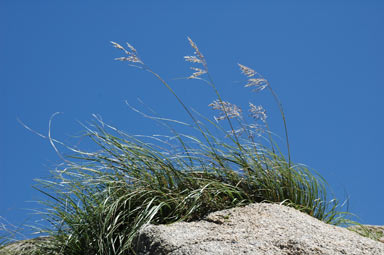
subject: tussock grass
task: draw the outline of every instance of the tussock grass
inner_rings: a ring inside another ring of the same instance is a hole
[[[284,126],[287,150],[286,157],[274,142],[268,126],[266,111],[262,106],[249,105],[249,118],[253,119],[251,125],[240,107],[223,100],[210,75],[205,58],[193,41],[188,38],[190,44],[194,51],[194,55],[185,57],[185,60],[198,66],[192,68],[193,72],[188,78],[202,81],[215,91],[217,98],[210,106],[219,113],[212,120],[190,110],[182,101],[169,84],[143,62],[139,57],[135,48],[128,43],[126,48],[112,41],[113,46],[122,51],[126,55],[118,59],[152,74],[173,94],[190,118],[191,124],[141,113],[169,128],[169,136],[137,136],[127,134],[116,128],[109,125],[96,116],[93,124],[86,126],[86,136],[100,149],[92,152],[64,145],[72,152],[70,156],[63,157],[64,163],[53,171],[51,179],[37,180],[36,188],[49,197],[46,201],[41,201],[48,207],[47,211],[41,213],[52,226],[48,229],[40,230],[53,236],[55,244],[43,254],[109,254],[134,254],[132,249],[137,231],[146,224],[165,224],[183,220],[189,221],[201,219],[211,212],[257,202],[281,203],[296,208],[325,222],[337,225],[345,222],[345,213],[339,211],[341,204],[335,199],[329,200],[327,196],[327,184],[320,176],[303,165],[291,163],[287,125],[283,108],[276,94],[267,80],[251,68],[239,64],[240,70],[246,78],[245,87],[253,89],[255,93],[269,90],[279,107]],[[191,134],[180,133],[176,130],[178,125],[191,128]],[[61,143],[48,135],[49,139],[57,152],[56,144]]]

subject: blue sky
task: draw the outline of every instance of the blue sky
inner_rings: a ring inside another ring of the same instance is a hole
[[[131,105],[139,107],[138,97],[164,117],[187,121],[187,117],[170,93],[149,74],[112,59],[121,55],[108,41],[129,42],[135,46],[144,62],[168,80],[185,103],[207,116],[213,116],[213,112],[207,105],[215,99],[215,95],[205,84],[195,80],[176,80],[190,74],[189,65],[182,57],[193,53],[185,37],[190,36],[197,44],[207,59],[211,74],[224,99],[244,107],[249,101],[267,108],[271,129],[283,137],[282,121],[269,93],[253,94],[242,86],[243,77],[238,70],[237,63],[252,67],[268,79],[282,101],[286,114],[293,160],[307,165],[319,172],[328,182],[339,199],[349,198],[351,212],[359,216],[362,223],[384,225],[383,183],[384,171],[382,164],[384,136],[383,66],[384,52],[384,2],[380,1],[160,1],[83,1],[33,1],[1,0],[0,5],[0,123],[0,215],[15,224],[22,223],[31,213],[25,208],[34,208],[36,204],[29,202],[44,198],[32,187],[34,178],[44,178],[61,161],[47,141],[25,129],[16,119],[21,120],[36,131],[47,134],[49,117],[56,112],[63,112],[53,120],[52,134],[56,139],[69,143],[81,143],[72,137],[84,131],[79,122],[91,121],[93,113],[100,114],[105,121],[131,134],[153,134],[161,131],[154,123],[131,111],[125,104],[126,99]]]

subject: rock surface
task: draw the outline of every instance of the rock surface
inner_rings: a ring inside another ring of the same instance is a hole
[[[0,255],[32,255],[36,253],[37,249],[38,246],[44,243],[48,243],[53,239],[49,237],[38,237],[31,239],[14,242],[2,248],[0,248]]]
[[[384,255],[384,243],[379,242],[359,235],[347,229],[326,224],[306,214],[285,206],[274,204],[252,204],[252,205],[211,213],[205,220],[194,222],[181,222],[168,225],[148,225],[141,230],[135,249],[139,255],[177,255],[198,254],[202,255],[215,254],[228,255],[232,254],[281,255],[330,255],[337,254],[360,255]]]

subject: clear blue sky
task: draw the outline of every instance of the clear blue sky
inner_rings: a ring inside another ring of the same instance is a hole
[[[121,55],[108,41],[129,42],[136,47],[145,63],[167,79],[187,104],[208,116],[214,113],[206,106],[216,98],[206,85],[198,81],[171,80],[190,75],[189,64],[184,62],[183,56],[193,54],[185,36],[190,36],[205,55],[213,77],[225,100],[245,107],[249,100],[255,104],[263,104],[268,111],[272,130],[283,136],[282,123],[277,109],[268,93],[253,95],[238,82],[243,80],[236,64],[240,63],[252,67],[267,78],[279,95],[286,113],[293,160],[305,164],[318,171],[328,181],[337,197],[343,199],[346,191],[350,199],[350,211],[358,215],[363,223],[384,225],[383,213],[384,209],[383,193],[384,95],[384,1],[160,1],[68,1],[34,1],[0,0],[0,215],[18,225],[31,213],[24,209],[36,206],[30,202],[43,197],[31,188],[35,177],[49,177],[49,170],[61,161],[47,141],[25,129],[17,121],[17,117],[36,131],[47,134],[49,117],[56,112],[64,112],[53,121],[52,136],[67,143],[79,143],[71,137],[84,131],[77,121],[92,121],[91,113],[100,114],[105,121],[131,134],[152,134],[160,132],[156,125],[128,109],[124,100],[138,107],[138,97],[165,117],[182,120],[188,119],[175,100],[161,84],[147,73],[113,60]]]

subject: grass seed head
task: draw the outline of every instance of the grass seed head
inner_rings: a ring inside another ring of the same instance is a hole
[[[195,49],[194,55],[198,57],[203,63],[204,64],[205,62],[206,64],[205,59],[203,55],[199,50],[197,46],[192,40],[190,37],[187,37],[189,42],[191,46],[191,47]]]
[[[119,44],[115,42],[111,41],[111,42],[115,48],[122,50],[129,57],[123,57],[115,58],[115,60],[132,62],[133,63],[137,63],[144,64],[140,58],[138,57],[137,50],[130,44],[128,42],[126,43],[129,50],[125,49],[124,47]]]
[[[254,87],[253,91],[256,92],[258,92],[264,90],[268,85],[268,83],[266,79],[262,78],[250,78],[249,80],[248,78],[248,83],[243,87]]]
[[[191,46],[195,51],[193,56],[184,56],[184,60],[191,63],[194,63],[203,65],[203,69],[199,68],[192,67],[191,69],[192,69],[197,72],[192,74],[192,75],[187,78],[191,79],[196,78],[199,76],[204,74],[208,72],[207,64],[205,59],[203,55],[199,50],[197,46],[192,40],[191,38],[187,37],[189,42]]]
[[[207,106],[209,106],[213,108],[213,109],[221,111],[220,112],[220,116],[218,117],[214,117],[216,121],[222,120],[227,118],[232,119],[230,118],[241,117],[242,112],[241,108],[240,108],[237,106],[228,102],[216,100]]]
[[[260,120],[265,123],[267,118],[266,111],[261,105],[257,106],[256,106],[251,103],[249,103],[250,110],[249,108],[250,116],[256,120]]]
[[[192,67],[190,68],[195,71],[192,75],[188,77],[188,79],[192,79],[197,78],[197,77],[206,73],[207,73],[207,71],[200,68]]]
[[[239,64],[238,64],[242,73],[246,76],[250,78],[251,77],[253,77],[256,73],[257,72],[252,69],[243,65]]]
[[[247,80],[247,84],[243,87],[254,87],[254,92],[258,92],[264,90],[268,85],[268,81],[262,77],[261,76],[261,75],[252,69],[243,65],[239,64],[238,64],[242,73],[250,79]],[[257,78],[250,78],[253,77],[256,75],[260,76]]]

